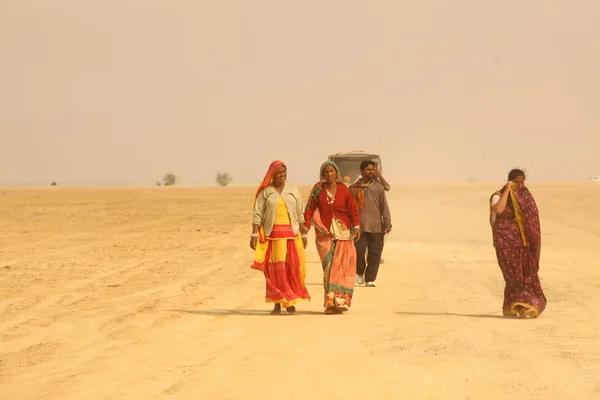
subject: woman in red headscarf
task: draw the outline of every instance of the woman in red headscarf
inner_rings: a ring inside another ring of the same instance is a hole
[[[503,188],[492,195],[490,199],[490,221],[492,228],[494,245],[498,262],[505,281],[503,312],[504,316],[522,318],[537,318],[545,309],[547,300],[543,292],[538,274],[540,258],[541,240],[539,212],[533,196],[524,183],[525,175],[522,170],[514,169],[509,174],[507,183]]]
[[[256,193],[253,211],[253,230],[251,235],[250,246],[255,252],[255,258],[252,267],[263,272],[266,279],[266,289],[265,302],[275,304],[271,314],[280,314],[282,305],[290,313],[295,313],[295,304],[305,300],[310,300],[310,296],[305,286],[305,249],[307,245],[306,235],[301,234],[300,227],[304,222],[304,208],[301,194],[297,186],[287,183],[287,169],[284,163],[278,160],[272,163]]]

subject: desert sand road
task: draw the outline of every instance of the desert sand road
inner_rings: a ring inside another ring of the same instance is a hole
[[[541,277],[548,301],[547,311],[537,320],[527,321],[501,319],[503,280],[494,256],[487,216],[487,198],[496,187],[477,184],[396,186],[389,194],[395,228],[386,240],[383,263],[376,288],[356,287],[352,308],[346,315],[324,315],[322,309],[321,269],[311,236],[308,252],[308,286],[313,301],[299,304],[297,315],[270,316],[264,300],[264,276],[248,267],[253,256],[248,244],[253,186],[207,187],[1,189],[0,199],[0,398],[13,400],[188,399],[535,399],[599,399],[600,391],[600,184],[530,185],[541,211],[543,238]]]

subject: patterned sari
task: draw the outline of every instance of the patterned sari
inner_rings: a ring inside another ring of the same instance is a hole
[[[354,244],[353,239],[344,239],[331,233],[323,224],[317,211],[314,215],[311,224],[315,227],[316,237],[316,246],[323,267],[324,303],[324,308],[335,308],[346,312],[351,305],[353,294],[356,275],[356,250]]]
[[[498,214],[492,225],[493,238],[497,259],[505,281],[503,312],[504,316],[512,316],[537,318],[545,309],[547,300],[543,292],[538,274],[540,261],[541,239],[539,212],[533,196],[523,184],[511,189],[505,210],[502,214]],[[492,194],[501,196],[501,191]]]
[[[323,201],[323,183],[319,182],[312,189],[306,209],[308,210],[312,204],[315,210],[310,218],[311,224],[315,229],[316,245],[323,269],[324,303],[325,310],[334,310],[338,312],[347,311],[351,305],[356,275],[356,262],[357,258],[353,235],[349,226],[334,216],[330,227],[326,227],[322,220],[319,212],[320,208],[333,206],[334,204]],[[326,165],[332,165],[337,169],[336,165],[330,162],[323,164],[321,172]],[[343,198],[338,197],[337,202],[346,202]],[[339,193],[343,190],[338,187]]]

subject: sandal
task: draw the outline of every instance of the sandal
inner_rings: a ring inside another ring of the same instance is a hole
[[[291,307],[287,307],[286,310],[288,313],[293,314],[296,312],[295,306],[289,306]]]
[[[281,314],[281,305],[278,303],[276,303],[273,310],[269,313],[272,315],[277,315]]]
[[[532,308],[524,310],[520,313],[519,314],[519,318],[522,319],[533,319],[537,318],[536,311]]]

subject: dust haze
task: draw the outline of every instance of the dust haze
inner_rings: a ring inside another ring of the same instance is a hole
[[[168,172],[174,172],[181,183],[214,183],[216,172],[229,172],[237,183],[258,183],[272,159],[284,159],[290,170],[290,179],[302,185],[316,181],[320,163],[333,152],[362,149],[381,153],[386,177],[392,184],[407,181],[504,181],[507,170],[515,166],[524,167],[535,181],[580,180],[599,174],[600,123],[593,112],[600,109],[600,45],[600,3],[592,0],[569,2],[555,0],[518,2],[444,1],[412,2],[349,2],[183,1],[150,0],[85,2],[78,0],[33,1],[7,0],[0,3],[0,185],[70,184],[152,184]]]

